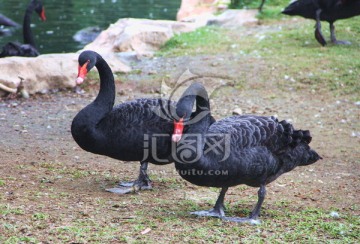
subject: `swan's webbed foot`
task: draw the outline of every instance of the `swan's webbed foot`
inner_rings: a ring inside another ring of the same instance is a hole
[[[214,208],[210,210],[206,210],[191,212],[189,213],[191,214],[203,217],[209,217],[224,218],[225,216],[224,212],[224,208],[222,207],[220,208]]]
[[[148,190],[152,189],[152,186],[151,181],[147,174],[147,168],[148,164],[147,162],[143,162],[141,163],[140,172],[138,178],[138,179],[132,182],[120,182],[117,187],[113,188],[106,189],[106,191],[111,192],[117,194],[121,194],[134,193],[141,190]]]
[[[331,36],[330,34],[331,41],[333,44],[342,45],[351,45],[351,42],[343,40],[337,40],[336,37],[335,32],[335,28],[334,23],[330,22],[330,30]]]
[[[257,225],[261,223],[261,221],[260,220],[248,217],[248,218],[232,217],[223,217],[222,219],[226,221],[241,223],[248,223],[252,225]]]
[[[117,194],[122,194],[133,193],[135,192],[133,188],[131,187],[117,187],[113,188],[108,188],[104,190],[106,191]]]
[[[351,45],[351,42],[344,40],[333,40],[332,43],[338,45]]]
[[[134,185],[135,181],[132,181],[128,182],[119,182],[118,186],[119,188],[122,187],[132,187]]]
[[[223,187],[221,190],[220,194],[213,209],[206,211],[207,210],[191,212],[190,214],[192,214],[205,217],[214,217],[221,218],[225,217],[225,211],[224,213],[225,208],[224,203],[224,197],[228,188],[229,187]]]
[[[133,182],[122,182],[117,186],[118,187],[105,189],[106,191],[111,192],[117,194],[121,194],[134,193],[141,190],[148,190],[152,189],[151,181],[137,181],[137,180]]]

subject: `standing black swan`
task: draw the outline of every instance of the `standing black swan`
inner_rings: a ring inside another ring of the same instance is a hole
[[[175,103],[169,100],[157,99],[139,99],[120,104],[114,107],[115,95],[115,87],[113,74],[108,64],[98,53],[91,51],[85,51],[80,54],[78,61],[79,63],[79,73],[76,82],[81,85],[87,73],[95,66],[99,72],[100,80],[100,90],[95,100],[79,112],[72,121],[71,132],[74,139],[81,148],[85,150],[96,154],[105,155],[115,159],[127,161],[140,161],[141,165],[138,179],[132,183],[128,183],[120,185],[129,188],[112,188],[107,190],[111,192],[122,194],[130,192],[136,189],[144,189],[151,188],[151,182],[147,174],[147,170],[148,162],[155,164],[162,165],[167,164],[171,162],[171,135],[173,131],[173,120],[159,115],[158,112],[166,107],[175,110]]]
[[[9,42],[2,48],[2,52],[0,53],[0,57],[15,56],[35,57],[39,55],[39,53],[36,47],[30,25],[31,21],[31,16],[33,11],[37,12],[43,22],[46,20],[45,11],[42,2],[37,0],[32,0],[29,4],[26,9],[23,22],[23,33],[24,45],[16,42]]]
[[[350,18],[355,16],[360,15],[360,0],[296,0],[286,7],[282,12],[284,14],[293,16],[294,15],[298,15],[307,18],[316,20],[315,31],[315,37],[318,42],[323,46],[327,44],[325,39],[321,31],[321,21],[326,21],[330,24],[331,42],[335,44],[352,44],[347,41],[340,41],[336,39],[334,23],[336,20]]]
[[[176,112],[180,119],[174,122],[174,132],[171,140],[176,143],[176,154],[174,158],[176,168],[181,177],[190,182],[199,186],[216,187],[222,188],[220,194],[213,209],[208,211],[199,211],[191,213],[197,215],[218,217],[230,221],[243,222],[257,219],[260,213],[260,209],[265,197],[265,186],[276,179],[281,175],[292,170],[297,166],[303,166],[315,163],[321,157],[308,146],[311,140],[310,131],[295,130],[291,124],[285,121],[278,122],[277,118],[251,115],[234,116],[223,119],[213,123],[210,113],[210,107],[207,93],[204,87],[198,83],[194,83],[184,93],[177,104]],[[225,217],[224,210],[224,196],[229,187],[238,185],[244,184],[254,187],[260,187],[258,194],[258,202],[248,218]],[[202,117],[193,116],[189,119],[195,99],[200,112]],[[182,132],[185,123],[185,133]]]

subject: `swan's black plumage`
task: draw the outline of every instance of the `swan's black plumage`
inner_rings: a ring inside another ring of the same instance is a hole
[[[34,10],[44,22],[46,18],[43,5],[41,1],[37,0],[31,0],[29,4],[26,9],[23,22],[23,38],[24,44],[16,42],[10,42],[3,46],[2,51],[0,54],[0,57],[15,56],[35,57],[39,55],[39,53],[36,47],[30,24],[31,24],[31,16]]]
[[[175,103],[169,100],[157,99],[139,99],[132,101],[122,103],[114,107],[115,91],[114,77],[110,68],[104,59],[98,53],[91,51],[83,51],[79,57],[79,67],[86,67],[86,72],[96,66],[100,76],[100,90],[95,100],[79,112],[72,121],[71,131],[74,139],[81,148],[92,153],[104,155],[120,160],[129,161],[140,161],[142,166],[140,172],[139,178],[135,181],[134,186],[141,188],[149,187],[150,183],[146,171],[148,162],[160,165],[166,164],[171,162],[171,135],[173,128],[173,120],[165,116],[159,116],[159,111],[167,107],[175,109]],[[118,193],[126,193],[132,190],[130,189],[123,190],[114,188],[109,190]],[[79,75],[78,84],[83,81],[83,75]],[[152,142],[153,137],[156,143]]]
[[[331,41],[336,44],[350,44],[346,41],[340,41],[336,39],[334,23],[336,20],[350,18],[355,16],[360,15],[360,0],[296,0],[288,5],[282,12],[284,14],[293,16],[294,15],[302,16],[302,17],[316,20],[315,31],[315,37],[322,46],[326,45],[326,41],[322,34],[321,29],[321,25],[320,21],[327,21],[330,26],[331,37]]]
[[[176,157],[174,157],[176,168],[182,178],[196,185],[222,188],[219,198],[213,210],[196,212],[194,214],[209,216],[214,216],[240,222],[249,219],[231,218],[225,218],[223,204],[224,197],[228,187],[244,184],[254,187],[260,187],[258,203],[250,215],[250,220],[259,217],[261,205],[265,196],[265,186],[278,178],[282,174],[290,171],[296,167],[312,164],[321,158],[314,150],[310,149],[311,136],[309,130],[295,130],[291,124],[285,121],[279,121],[274,117],[270,117],[251,115],[232,116],[212,123],[209,104],[202,85],[196,83],[188,88],[195,94],[201,93],[200,105],[196,106],[208,112],[194,123],[193,118],[188,119],[188,115],[191,106],[181,106],[184,100],[194,100],[196,96],[185,93],[178,102],[176,112],[179,117],[183,117],[190,123],[186,128],[182,138],[177,145]]]

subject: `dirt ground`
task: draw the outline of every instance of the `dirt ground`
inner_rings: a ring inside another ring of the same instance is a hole
[[[216,191],[187,184],[175,174],[173,165],[159,166],[150,165],[149,169],[155,190],[132,195],[115,195],[105,192],[105,188],[112,187],[120,179],[134,179],[138,172],[138,162],[121,162],[102,156],[92,154],[81,150],[71,137],[70,126],[73,118],[80,109],[92,101],[97,91],[97,83],[84,94],[77,94],[72,91],[64,91],[51,94],[34,96],[27,100],[21,98],[0,100],[0,203],[2,210],[1,221],[13,226],[22,226],[15,229],[13,235],[33,236],[41,240],[41,235],[55,235],[52,229],[64,226],[84,216],[92,216],[99,222],[129,217],[136,215],[136,206],[124,206],[118,203],[130,199],[141,201],[141,205],[145,213],[160,206],[165,211],[173,211],[173,206],[160,205],[153,199],[172,199],[176,201],[185,198],[196,199],[199,205],[206,204],[205,198],[215,200]],[[306,89],[298,90],[285,86],[280,89],[276,81],[258,82],[256,78],[263,63],[254,65],[240,58],[227,54],[223,56],[203,56],[146,60],[133,67],[143,72],[117,78],[118,102],[143,96],[159,96],[159,82],[165,78],[173,83],[188,69],[194,74],[216,77],[215,80],[236,80],[241,72],[245,81],[242,87],[221,88],[213,94],[211,102],[213,114],[218,118],[231,115],[234,109],[241,108],[243,113],[253,113],[265,115],[276,115],[281,119],[291,120],[296,128],[310,129],[313,136],[312,146],[324,159],[313,165],[295,169],[268,186],[268,194],[264,204],[265,218],[270,216],[265,213],[273,208],[273,204],[281,198],[285,203],[284,208],[292,208],[295,212],[305,206],[312,206],[330,211],[335,210],[342,214],[360,214],[360,176],[360,106],[346,97],[333,97],[330,92],[319,93]],[[236,187],[229,190],[227,201],[234,203],[245,196],[256,194],[256,189],[244,187],[241,191]],[[33,227],[34,216],[41,217],[40,213],[48,217],[46,226]],[[10,212],[19,209],[19,214],[5,214],[7,208]],[[111,205],[113,211],[100,206]],[[183,205],[183,213],[190,212]],[[190,222],[194,219],[189,216],[185,216]],[[182,186],[173,188],[173,183]],[[126,77],[126,81],[119,80]]]

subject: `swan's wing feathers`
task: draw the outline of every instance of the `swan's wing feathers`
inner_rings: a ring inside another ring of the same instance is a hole
[[[141,127],[150,129],[156,127],[160,127],[165,124],[171,124],[172,126],[172,121],[168,117],[158,114],[159,109],[166,104],[167,106],[175,107],[175,102],[167,100],[155,99],[138,99],[132,101],[126,102],[118,105],[113,109],[108,117],[111,117],[111,120],[115,120],[121,123],[123,127]]]
[[[231,143],[239,148],[245,148],[259,146],[265,146],[275,133],[277,128],[277,119],[273,117],[265,117],[257,116],[244,115],[240,116],[234,116],[223,119],[216,122],[209,128],[209,132],[214,134],[218,133],[231,134]]]
[[[20,48],[21,44],[16,42],[10,42],[3,46],[2,51],[0,54],[0,57],[12,56],[16,56],[20,51],[21,50]]]
[[[28,44],[22,44],[15,42],[10,42],[3,46],[2,51],[0,54],[0,57],[15,56],[34,57],[39,55],[39,52],[32,46]]]
[[[237,148],[247,148],[251,147],[264,146],[274,153],[281,153],[295,147],[301,143],[308,144],[311,142],[311,136],[309,130],[294,130],[293,125],[285,120],[279,122],[275,117],[256,116],[248,115],[244,115],[240,116],[234,116],[223,119],[216,122],[208,129],[210,133],[231,134],[231,141],[232,145],[236,145]]]

